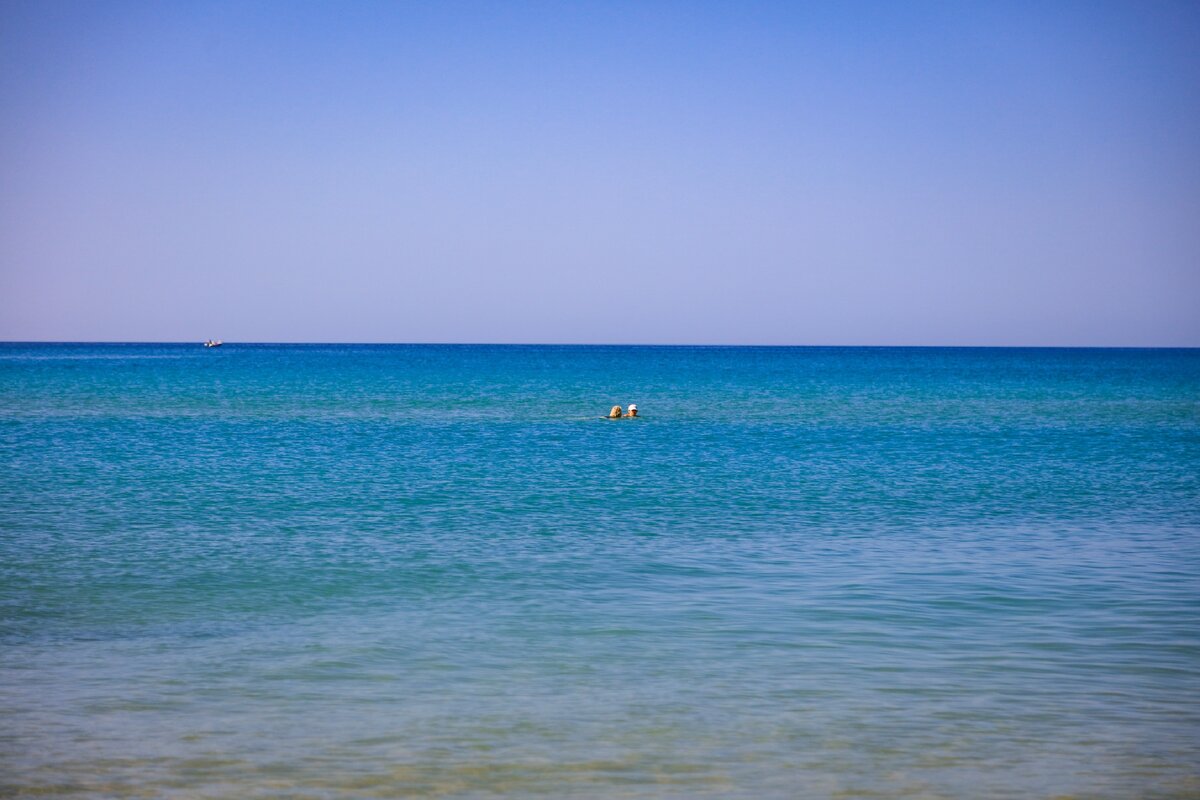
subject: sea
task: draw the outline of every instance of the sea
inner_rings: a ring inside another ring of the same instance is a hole
[[[946,798],[1200,798],[1200,350],[581,346],[0,344],[0,796],[51,798]],[[638,405],[638,419],[602,420],[612,405]]]

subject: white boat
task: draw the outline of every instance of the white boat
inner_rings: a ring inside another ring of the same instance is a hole
[[[209,340],[204,343],[205,348],[219,347],[224,343],[220,340]]]

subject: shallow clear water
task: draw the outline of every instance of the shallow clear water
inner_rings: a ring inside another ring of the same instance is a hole
[[[216,797],[430,797],[1060,798],[1195,797],[1200,795],[1200,351],[396,346],[0,345],[0,795]],[[600,421],[610,405],[638,402],[643,420]]]

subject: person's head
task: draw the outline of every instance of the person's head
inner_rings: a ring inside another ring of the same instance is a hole
[[[638,413],[636,404],[630,404],[628,407],[628,412],[630,417],[637,417]]]
[[[622,416],[622,408],[618,405],[614,405],[611,410],[609,416],[613,418]]]

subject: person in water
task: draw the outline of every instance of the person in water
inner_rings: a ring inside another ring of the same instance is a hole
[[[622,411],[621,406],[615,404],[610,411],[608,418],[613,419],[622,418]]]
[[[636,404],[630,404],[628,407],[628,412],[625,416],[629,418],[633,418],[638,416],[638,412]]]

